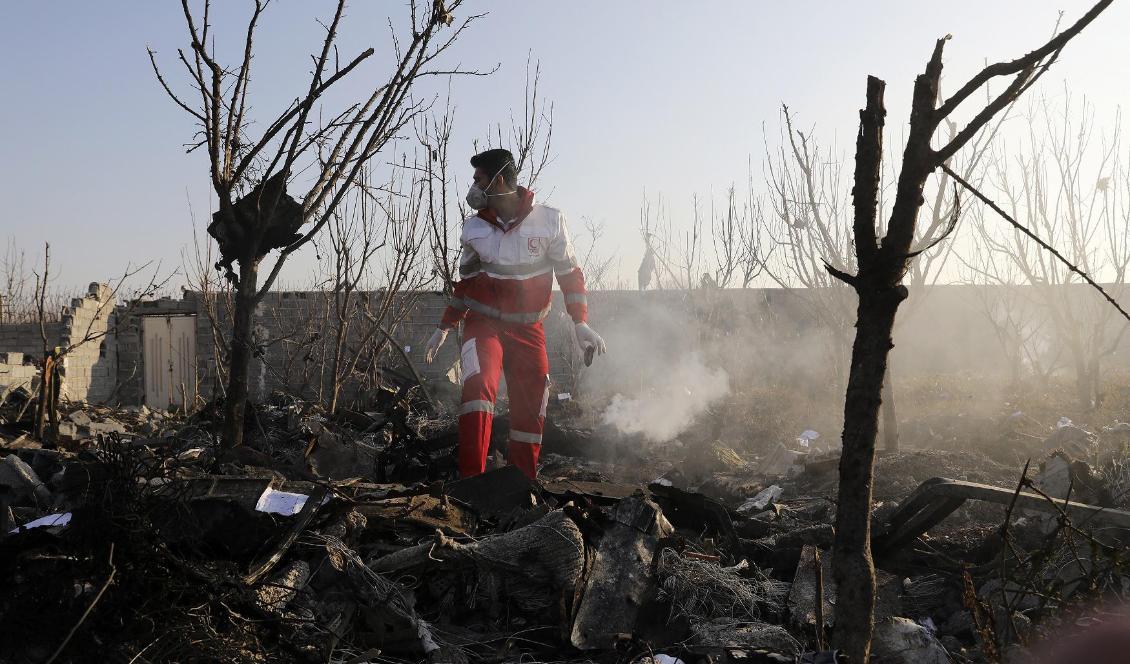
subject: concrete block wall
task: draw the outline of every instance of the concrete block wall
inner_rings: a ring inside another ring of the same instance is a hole
[[[603,291],[589,294],[590,319],[595,329],[616,339],[623,351],[634,335],[650,335],[649,316],[661,315],[676,324],[695,322],[715,339],[737,339],[738,345],[722,343],[732,355],[726,362],[736,375],[759,375],[783,378],[824,375],[826,359],[819,345],[833,343],[848,351],[853,330],[846,330],[846,340],[831,341],[806,291],[778,289],[676,291]],[[142,316],[196,314],[198,393],[206,399],[221,389],[217,361],[221,361],[203,294],[187,292],[179,299],[169,298],[117,307],[114,321],[94,321],[93,312],[106,291],[93,289],[89,295],[76,301],[65,322],[53,327],[52,346],[80,336],[92,322],[116,333],[76,351],[66,364],[67,397],[127,404],[144,403]],[[968,286],[936,286],[913,292],[899,316],[892,357],[899,375],[976,371],[987,374],[1007,371],[1007,362],[978,303],[984,296]],[[280,292],[268,294],[255,313],[254,335],[263,355],[253,361],[249,378],[252,397],[262,400],[279,388],[312,401],[327,396],[329,390],[333,325],[330,316],[333,302],[320,292]],[[390,328],[396,343],[406,350],[415,367],[431,380],[442,380],[458,358],[461,339],[453,332],[434,364],[424,363],[424,346],[442,315],[447,300],[437,292],[402,294],[394,306],[407,309],[402,321]],[[545,322],[552,378],[558,391],[571,391],[585,372],[573,347],[573,325],[566,314],[560,293],[554,293],[551,313]],[[22,352],[36,362],[42,353],[38,325],[0,326],[0,351]],[[1107,368],[1130,368],[1130,340],[1104,363]],[[230,311],[222,300],[213,307],[221,335],[230,330]],[[363,346],[356,333],[367,326],[359,317],[346,344],[350,358]],[[399,353],[387,352],[378,360],[383,367],[402,368]],[[348,383],[344,396],[347,402],[358,394],[359,382]],[[853,294],[843,290],[827,301],[843,296],[850,311],[854,304]],[[19,367],[6,375],[23,375],[29,371]],[[377,301],[381,293],[364,294]],[[672,348],[672,355],[688,349]]]
[[[36,363],[43,359],[44,346],[39,323],[0,324],[0,352],[10,351],[22,353]],[[45,324],[48,349],[57,346],[65,328],[63,322],[58,321]]]
[[[144,347],[142,329],[142,318],[148,316],[159,316],[192,314],[196,316],[196,345],[197,349],[196,366],[198,392],[206,398],[212,393],[209,379],[215,376],[214,342],[211,325],[205,313],[206,309],[199,293],[185,292],[181,299],[163,298],[157,300],[137,302],[118,307],[117,311],[115,379],[117,392],[113,395],[112,402],[127,405],[139,405],[144,403],[145,392],[144,375]]]
[[[21,352],[0,352],[0,400],[10,391],[24,386],[29,392],[34,390],[37,383],[39,372],[38,368]]]
[[[90,283],[86,297],[73,299],[63,318],[64,329],[57,346],[70,349],[64,357],[62,371],[62,393],[65,398],[75,401],[104,402],[111,396],[117,381],[117,350],[114,332],[115,319],[114,292],[106,284]]]
[[[45,326],[49,348],[67,349],[61,370],[63,397],[70,400],[105,401],[111,394],[117,381],[116,362],[117,344],[113,334],[114,318],[114,296],[111,288],[105,284],[91,283],[85,296],[73,299],[69,307],[63,310],[61,320]],[[40,327],[37,323],[0,326],[0,389],[10,389],[22,384],[30,384],[39,374],[43,356],[43,342]]]

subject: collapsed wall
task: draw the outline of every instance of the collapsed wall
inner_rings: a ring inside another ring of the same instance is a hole
[[[116,381],[116,341],[113,334],[115,300],[113,290],[105,284],[90,283],[86,296],[72,299],[71,304],[62,311],[60,320],[44,324],[26,323],[0,326],[0,394],[21,387],[31,389],[38,381],[39,368],[44,354],[44,348],[66,350],[62,367],[62,396],[73,401],[103,402],[111,397]]]
[[[64,312],[62,332],[58,346],[69,350],[64,357],[62,372],[62,395],[69,400],[102,403],[110,398],[116,382],[116,341],[114,337],[115,299],[112,289],[105,284],[91,283],[86,297],[73,299],[69,311]]]

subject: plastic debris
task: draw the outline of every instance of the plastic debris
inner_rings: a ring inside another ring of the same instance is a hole
[[[779,498],[783,493],[783,488],[778,485],[772,485],[757,494],[738,507],[738,512],[760,511],[766,509],[768,505]]]
[[[809,429],[804,431],[798,436],[797,441],[800,446],[804,448],[809,448],[812,441],[817,440],[821,435],[816,431]]]
[[[22,530],[27,530],[42,527],[62,527],[68,525],[73,515],[69,512],[65,512],[46,516],[36,519],[17,528],[11,530],[9,534],[15,534]]]

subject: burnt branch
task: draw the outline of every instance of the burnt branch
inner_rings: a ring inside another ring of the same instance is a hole
[[[1097,291],[1125,318],[1130,322],[1130,314],[1099,284],[1084,271],[1066,258],[1054,247],[1043,240],[1036,234],[1016,220],[972,185],[943,164],[942,169],[959,184],[988,206],[1003,219],[1048,252],[1072,272],[1078,275],[1088,284]]]

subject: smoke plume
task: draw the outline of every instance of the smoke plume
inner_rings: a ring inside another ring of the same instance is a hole
[[[696,352],[678,360],[661,383],[649,385],[643,393],[629,396],[617,392],[602,415],[602,422],[626,434],[641,434],[650,442],[664,442],[672,440],[692,425],[696,417],[703,413],[712,403],[729,393],[729,379],[724,369],[707,367]]]

